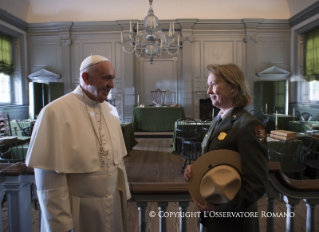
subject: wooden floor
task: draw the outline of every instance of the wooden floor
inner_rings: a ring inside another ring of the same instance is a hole
[[[183,182],[185,181],[181,173],[181,171],[184,161],[182,157],[171,153],[172,149],[172,139],[137,139],[139,144],[130,152],[130,156],[124,158],[129,182]],[[295,232],[301,232],[305,231],[306,215],[306,207],[304,202],[300,201],[299,205],[296,207],[295,226]],[[138,210],[135,202],[128,202],[128,224],[129,232],[138,232]],[[168,232],[175,232],[179,231],[179,218],[173,218],[175,217],[167,219],[168,227]],[[158,216],[154,217],[155,218],[148,217],[148,231],[153,232],[159,232]],[[285,222],[286,218],[275,218],[275,232],[281,232],[285,231]],[[188,231],[193,232],[198,232],[198,218],[189,218],[188,223]],[[263,212],[267,212],[267,203],[266,196],[263,196],[258,202],[259,215],[262,215]],[[275,212],[286,212],[286,203],[276,199],[275,206]],[[158,212],[157,203],[148,203],[147,216],[150,211]],[[266,231],[266,217],[260,217],[259,219],[261,232]],[[168,211],[179,212],[178,203],[174,202],[169,204]],[[316,231],[319,231],[319,207],[317,204],[316,213]],[[193,212],[198,212],[194,204],[191,202],[188,211]]]
[[[164,139],[137,139],[138,145],[130,152],[128,156],[124,158],[126,168],[129,182],[183,182],[185,181],[181,173],[181,169],[184,162],[184,159],[180,156],[172,154],[172,139]],[[127,220],[128,228],[128,232],[138,232],[138,210],[135,202],[128,202]],[[295,228],[295,232],[301,232],[305,231],[306,215],[306,207],[304,202],[300,201],[299,205],[296,207]],[[168,232],[175,232],[179,231],[179,217],[167,218],[168,228]],[[158,216],[152,218],[148,216],[148,232],[159,232],[159,223]],[[194,217],[192,218],[188,218],[188,232],[198,232],[198,219]],[[285,231],[285,222],[286,218],[276,218],[275,223],[275,232],[281,232]],[[263,212],[267,212],[267,203],[265,195],[258,202],[259,216]],[[3,219],[4,232],[9,231],[8,226],[7,209],[6,203],[2,211]],[[38,232],[38,221],[39,223],[38,211],[32,209],[33,217],[33,231]],[[275,212],[286,212],[286,207],[285,202],[276,201],[275,206]],[[170,202],[168,209],[169,212],[179,212],[178,203],[174,202]],[[158,208],[157,203],[148,203],[147,216],[151,210],[152,211],[158,212]],[[260,231],[266,231],[266,217],[260,217]],[[316,207],[316,231],[319,231],[319,206]],[[190,202],[189,212],[198,212],[194,204]]]

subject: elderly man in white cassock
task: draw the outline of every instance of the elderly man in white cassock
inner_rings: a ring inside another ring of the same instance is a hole
[[[83,232],[126,231],[126,202],[131,196],[129,190],[123,158],[127,153],[123,139],[117,110],[105,101],[110,91],[114,86],[115,70],[109,60],[99,55],[92,55],[83,61],[80,68],[80,85],[72,92],[52,102],[42,109],[36,122],[27,154],[26,163],[29,167],[34,167],[38,198],[42,210],[41,231],[65,231]]]

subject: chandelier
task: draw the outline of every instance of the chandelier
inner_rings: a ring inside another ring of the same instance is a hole
[[[123,38],[123,34],[121,31],[121,45],[124,52],[131,53],[135,53],[136,57],[148,57],[152,65],[154,57],[168,56],[172,56],[176,55],[179,51],[180,47],[179,35],[175,39],[174,30],[174,22],[170,24],[167,38],[161,29],[157,28],[158,24],[158,18],[154,14],[153,10],[152,5],[153,0],[149,0],[149,8],[147,16],[144,19],[144,30],[139,30],[138,26],[138,20],[136,27],[136,34],[132,29],[132,25],[130,20],[130,30],[128,38]]]

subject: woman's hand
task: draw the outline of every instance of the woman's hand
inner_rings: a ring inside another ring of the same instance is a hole
[[[206,201],[205,200],[205,204],[203,205],[197,201],[193,198],[192,199],[196,205],[198,209],[198,210],[202,212],[207,211],[212,212],[210,211],[215,211],[215,209],[214,205]]]
[[[185,168],[184,173],[184,178],[188,181],[191,177],[191,165],[189,165]]]

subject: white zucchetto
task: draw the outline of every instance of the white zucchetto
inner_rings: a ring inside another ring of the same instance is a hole
[[[108,61],[110,60],[102,56],[98,55],[92,55],[83,60],[82,64],[81,62],[80,71],[81,71],[85,69],[90,66],[94,65],[101,62]]]

